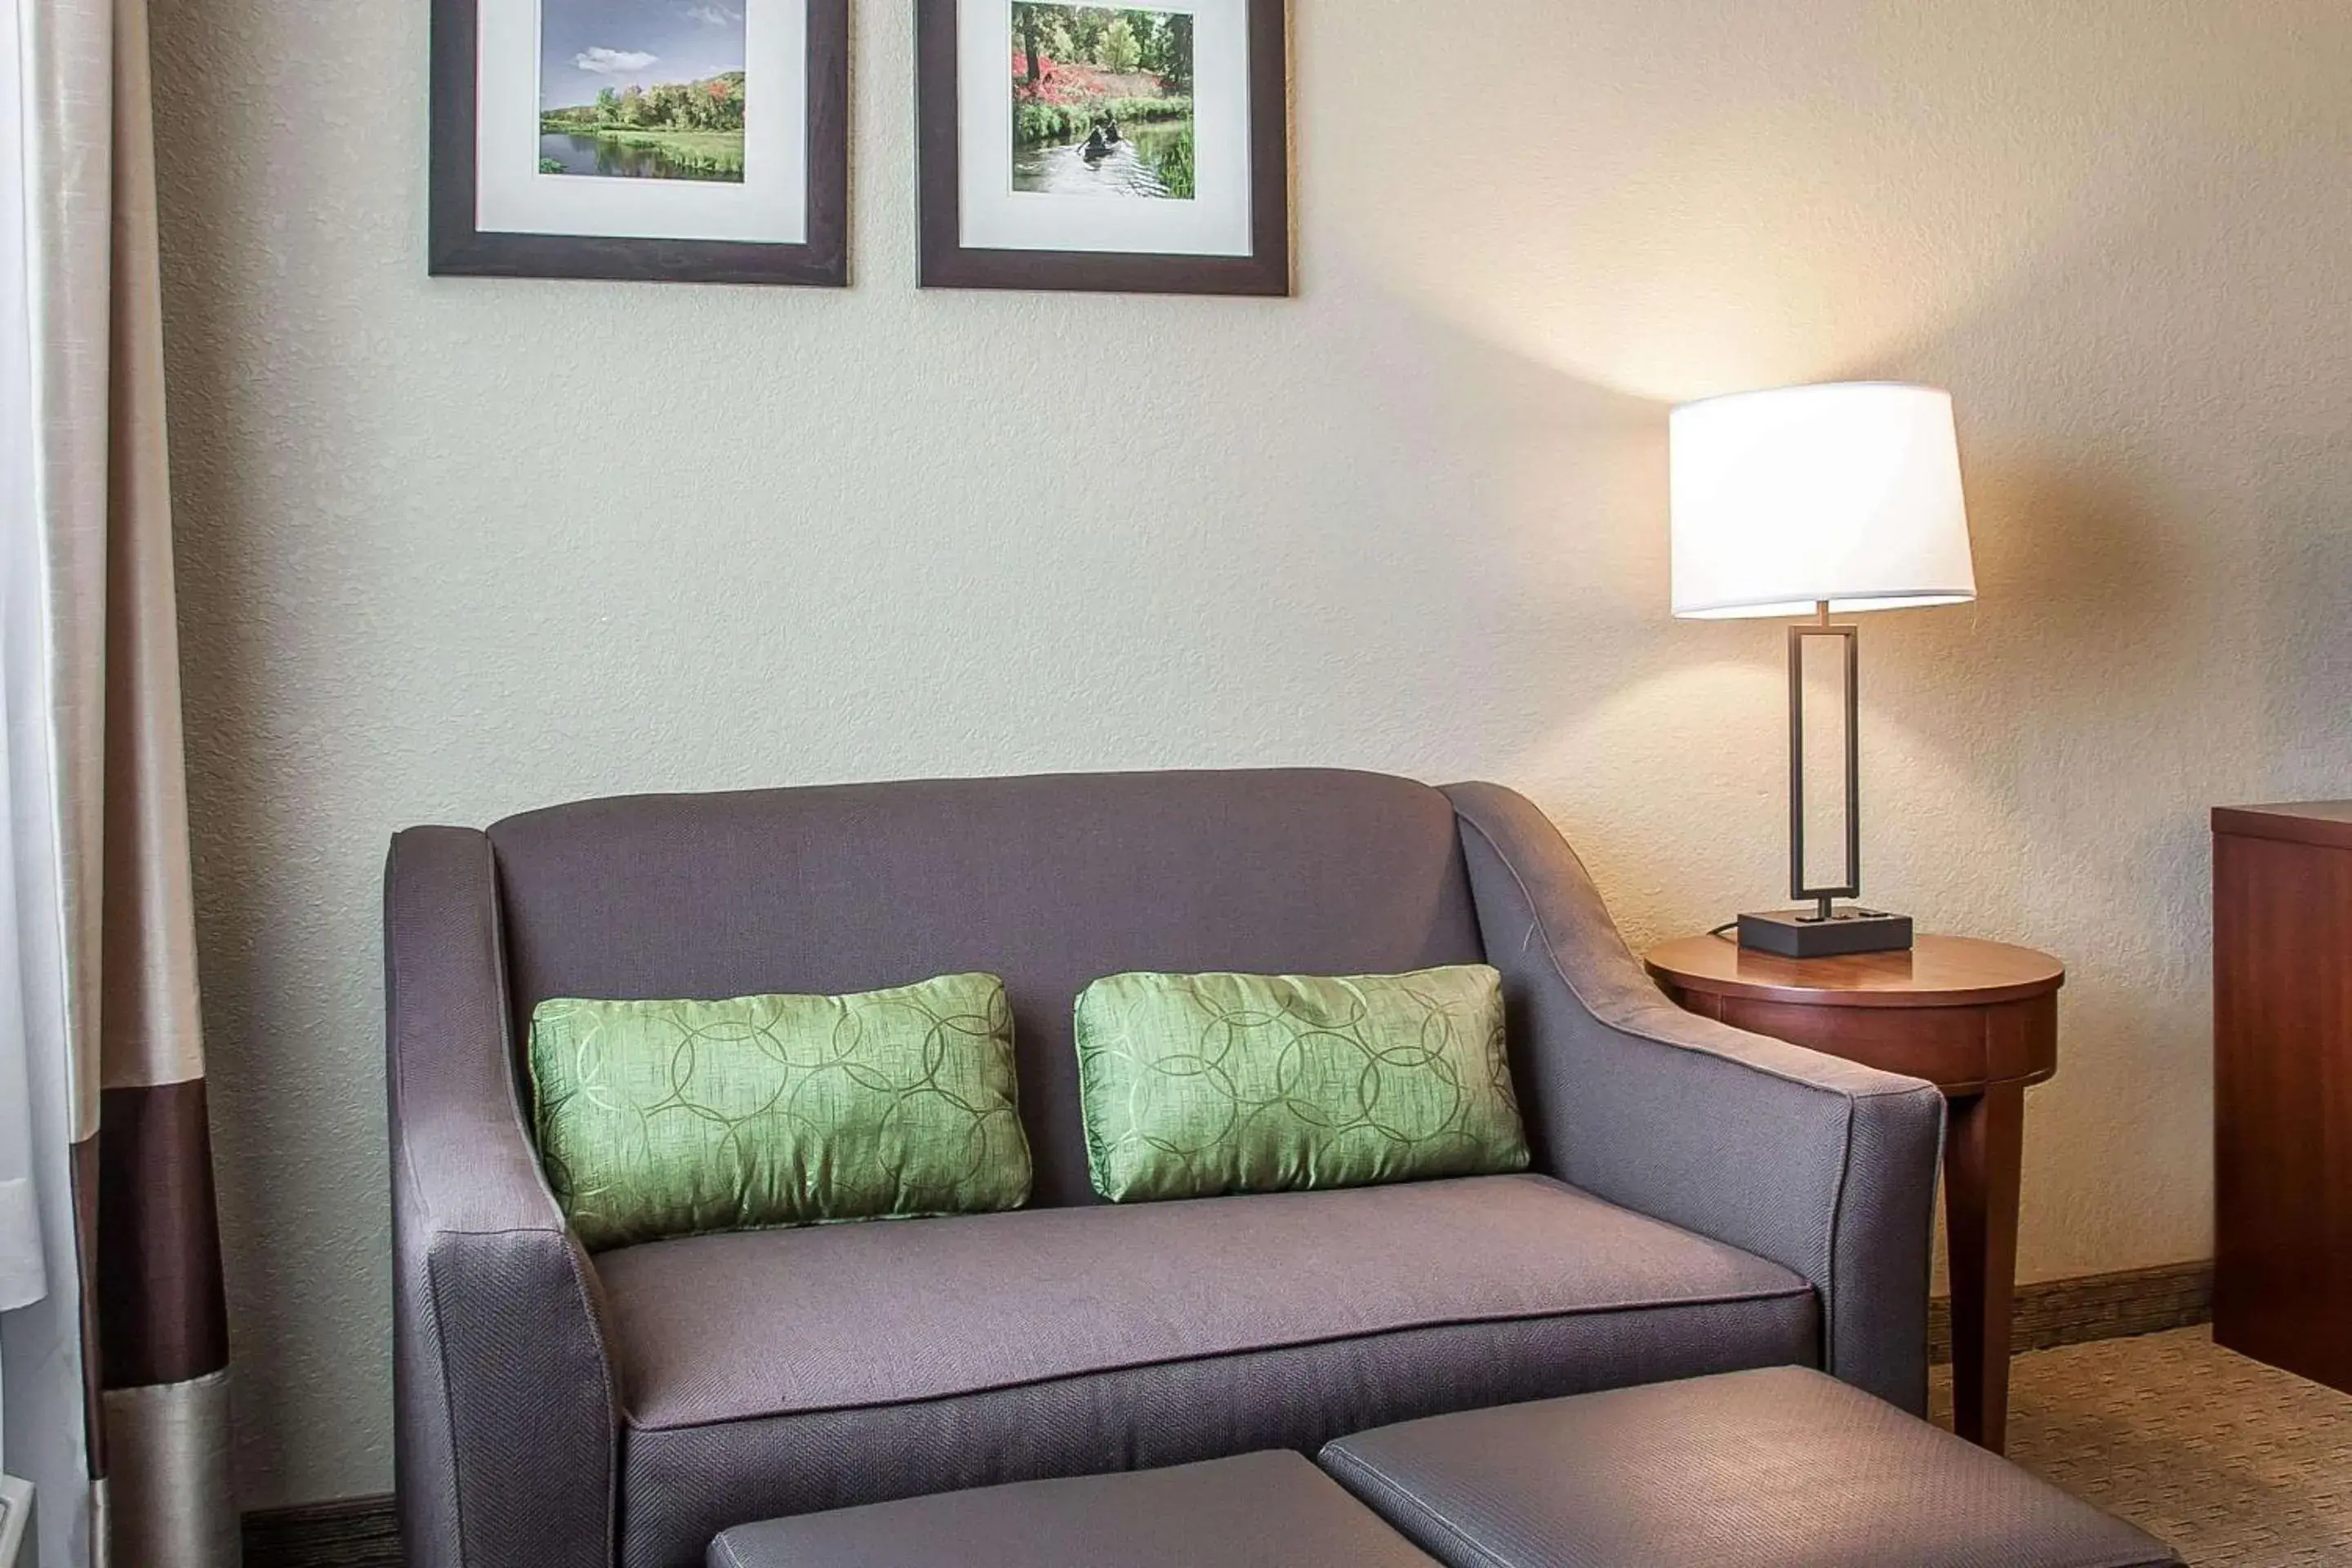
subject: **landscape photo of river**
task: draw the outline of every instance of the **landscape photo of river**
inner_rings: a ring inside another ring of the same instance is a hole
[[[1196,198],[1193,101],[1194,19],[1191,13],[1015,0],[1013,10],[1013,188],[1035,195],[1188,200]]]
[[[542,0],[538,169],[541,174],[741,183],[745,176],[746,51],[743,0],[650,5],[641,0]]]

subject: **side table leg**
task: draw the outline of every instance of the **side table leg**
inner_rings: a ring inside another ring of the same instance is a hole
[[[1958,1435],[1998,1454],[2004,1449],[2010,1374],[2011,1301],[2015,1279],[2023,1125],[2023,1084],[1994,1083],[1979,1095],[1951,1100],[1945,1174],[1950,1268],[1955,1428]]]

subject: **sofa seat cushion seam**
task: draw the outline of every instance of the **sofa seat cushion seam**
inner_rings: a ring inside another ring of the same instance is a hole
[[[1409,1518],[1421,1529],[1440,1532],[1494,1568],[1510,1568],[1507,1559],[1471,1534],[1433,1505],[1385,1473],[1378,1466],[1351,1450],[1340,1447],[1332,1451],[1327,1464],[1349,1471],[1352,1477],[1381,1495],[1399,1518]]]

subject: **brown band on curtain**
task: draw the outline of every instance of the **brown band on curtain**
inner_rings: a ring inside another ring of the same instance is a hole
[[[172,1084],[105,1089],[102,1096],[100,1151],[97,1303],[102,1386],[110,1390],[184,1382],[220,1371],[228,1363],[226,1311],[203,1079]]]
[[[99,1140],[93,1135],[69,1145],[68,1183],[75,1221],[77,1266],[79,1278],[79,1309],[88,1460],[93,1479],[107,1475],[100,1369],[89,1349],[98,1342],[99,1215],[101,1182]]]

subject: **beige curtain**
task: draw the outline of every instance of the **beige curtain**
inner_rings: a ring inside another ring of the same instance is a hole
[[[24,0],[27,264],[33,339],[34,503],[43,547],[55,839],[64,948],[65,1047],[70,1058],[86,1363],[95,1387],[90,1417],[98,1557],[121,1568],[208,1568],[238,1561],[237,1522],[229,1490],[226,1331],[207,1135],[194,947],[165,440],[156,221],[145,0]]]

